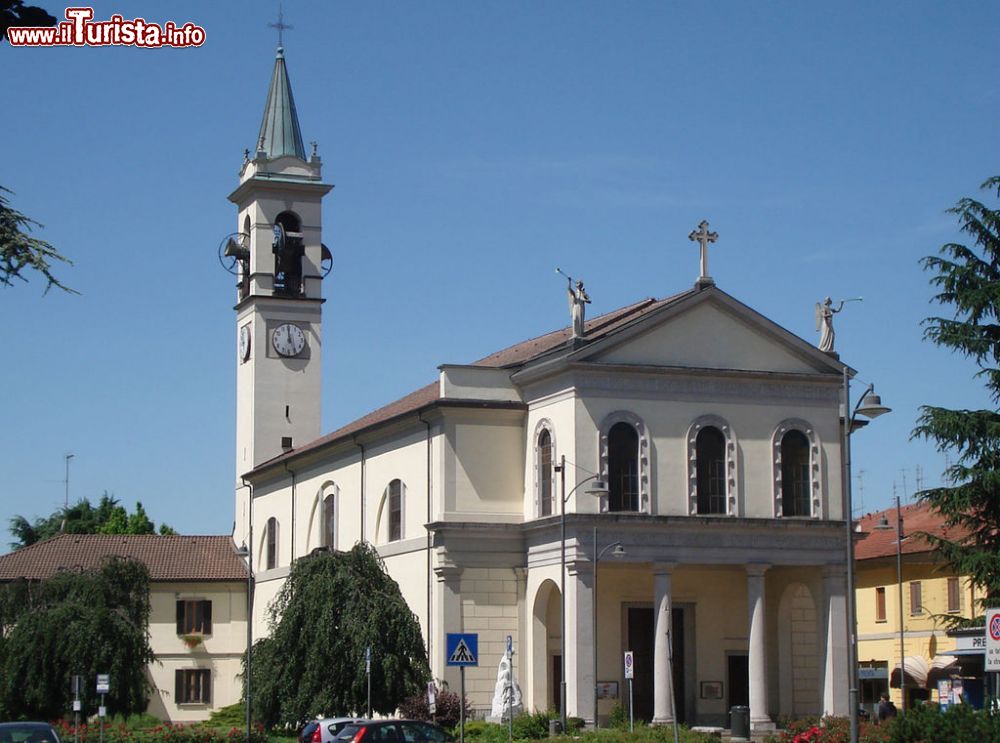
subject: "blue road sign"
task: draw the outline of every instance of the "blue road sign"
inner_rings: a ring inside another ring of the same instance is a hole
[[[446,656],[447,666],[478,666],[478,633],[448,633],[446,637]]]

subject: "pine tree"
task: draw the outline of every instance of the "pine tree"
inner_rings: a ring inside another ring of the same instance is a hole
[[[944,472],[945,485],[916,494],[944,517],[947,526],[956,528],[954,540],[925,535],[952,569],[970,577],[977,589],[979,609],[994,606],[1000,601],[1000,413],[996,409],[956,410],[924,405],[913,436],[935,441],[939,451],[950,453],[954,462]],[[940,291],[933,299],[954,311],[953,318],[933,317],[925,319],[925,338],[937,345],[952,349],[975,362],[994,406],[1000,405],[1000,211],[972,198],[962,198],[950,212],[957,215],[961,231],[970,236],[971,246],[951,242],[943,246],[938,255],[922,259],[924,269],[935,273],[930,283]],[[981,188],[1000,196],[1000,176],[988,179]]]

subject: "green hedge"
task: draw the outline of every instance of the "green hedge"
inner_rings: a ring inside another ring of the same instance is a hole
[[[246,740],[246,727],[216,728],[198,724],[184,725],[162,724],[144,728],[134,728],[123,722],[104,725],[103,737],[104,743],[238,743]],[[59,721],[54,724],[63,743],[73,743],[78,733],[80,743],[99,743],[101,734],[100,727],[95,724],[82,724],[77,728],[67,721]],[[258,725],[252,730],[251,743],[268,743],[268,736],[264,728]]]
[[[862,722],[859,728],[859,743],[983,743],[1000,740],[1000,715],[974,709],[968,705],[955,705],[942,712],[934,705],[921,705],[881,725]],[[805,718],[788,722],[784,731],[767,739],[767,743],[848,743],[850,739],[848,718]]]

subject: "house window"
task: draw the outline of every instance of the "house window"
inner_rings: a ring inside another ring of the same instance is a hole
[[[336,501],[335,496],[332,492],[324,498],[322,515],[323,523],[323,539],[322,546],[330,548],[334,548],[336,543],[336,511],[335,513]]]
[[[619,422],[612,426],[608,433],[608,467],[609,511],[639,511],[639,436],[634,426],[625,422]]]
[[[696,441],[697,499],[697,510],[699,514],[723,514],[727,513],[726,502],[726,475],[725,438],[720,430],[713,426],[706,426],[698,433]]]
[[[885,587],[876,587],[875,614],[876,622],[886,622],[886,591]]]
[[[538,437],[538,477],[539,499],[539,515],[544,516],[553,515],[553,456],[552,435],[548,429],[543,429]]]
[[[922,601],[922,587],[920,581],[914,581],[910,583],[910,615],[917,615],[921,614],[923,610]]]
[[[176,669],[175,674],[175,699],[177,704],[211,704],[211,669]]]
[[[959,577],[949,577],[947,580],[947,611],[950,613],[958,613],[961,609],[961,597]]]
[[[390,482],[388,489],[388,541],[395,541],[400,540],[402,535],[402,495],[403,487],[400,479],[396,479]]]
[[[277,565],[278,532],[279,526],[275,517],[268,518],[266,529],[266,570],[274,569]]]
[[[810,499],[810,481],[809,472],[810,464],[809,441],[801,431],[793,429],[784,434],[781,440],[781,482],[782,516],[811,516]]]
[[[177,600],[176,605],[176,631],[178,635],[200,634],[207,635],[212,634],[212,602],[208,600]]]

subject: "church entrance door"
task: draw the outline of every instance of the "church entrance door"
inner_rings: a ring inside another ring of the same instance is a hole
[[[634,654],[634,669],[633,689],[635,718],[650,722],[653,716],[654,620],[652,607],[628,607],[627,612],[627,629],[628,647]],[[685,701],[686,695],[685,683],[684,622],[684,608],[674,607],[672,611],[672,633],[671,642],[673,661],[673,678],[678,722],[684,723],[687,719]],[[663,658],[660,662],[667,663],[669,659]]]

